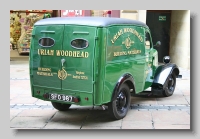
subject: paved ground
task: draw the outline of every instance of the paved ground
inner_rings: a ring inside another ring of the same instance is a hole
[[[71,110],[64,112],[60,112],[53,108],[50,102],[39,100],[35,98],[31,97],[31,94],[29,80],[29,76],[28,61],[10,61],[10,128],[13,129],[190,129],[190,71],[185,69],[180,68],[183,79],[177,79],[177,84],[176,89],[173,96],[169,97],[161,97],[149,96],[151,97],[138,96],[132,97],[132,101],[131,105],[130,110],[125,118],[120,120],[114,121],[108,118],[107,110],[104,110],[100,107],[88,107],[72,106]]]

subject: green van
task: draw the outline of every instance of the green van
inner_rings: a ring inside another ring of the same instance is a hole
[[[148,92],[157,95],[161,94],[167,97],[172,95],[175,89],[176,82],[176,78],[181,77],[178,66],[176,64],[170,63],[170,56],[163,57],[164,64],[158,66],[158,54],[152,43],[152,40],[150,30],[147,25],[139,21],[119,18],[99,17],[57,17],[55,18],[49,18],[40,20],[35,23],[32,33],[30,52],[30,78],[32,94],[33,97],[46,101],[50,101],[55,109],[62,111],[68,110],[73,103],[73,105],[88,106],[108,106],[108,110],[111,116],[115,119],[121,119],[125,117],[130,107],[131,96],[142,92],[151,86],[152,91]],[[155,47],[162,44],[158,41]]]

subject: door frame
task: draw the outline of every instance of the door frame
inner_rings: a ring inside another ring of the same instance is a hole
[[[147,21],[147,13],[153,12],[156,13],[169,13],[170,15],[170,21],[169,30],[169,34],[170,36],[171,28],[171,16],[172,10],[147,10],[146,13],[146,23]],[[168,54],[170,57],[170,47],[171,35],[169,38],[169,45]],[[151,35],[152,35],[152,34],[151,33]],[[153,43],[153,45],[154,45],[154,44]]]

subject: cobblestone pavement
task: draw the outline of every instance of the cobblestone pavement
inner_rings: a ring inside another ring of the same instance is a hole
[[[60,112],[53,108],[50,102],[46,101],[39,100],[31,96],[29,77],[29,68],[28,61],[10,61],[10,128],[15,129],[190,129],[190,70],[180,68],[183,79],[177,79],[176,89],[173,96],[169,97],[143,96],[133,96],[131,99],[131,106],[129,111],[126,117],[120,120],[114,121],[109,119],[107,110],[103,110],[102,107],[94,107],[80,106],[72,105],[70,110],[66,112]]]

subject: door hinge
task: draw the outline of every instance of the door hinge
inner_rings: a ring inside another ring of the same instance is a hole
[[[96,35],[95,40],[98,40],[98,37]]]

